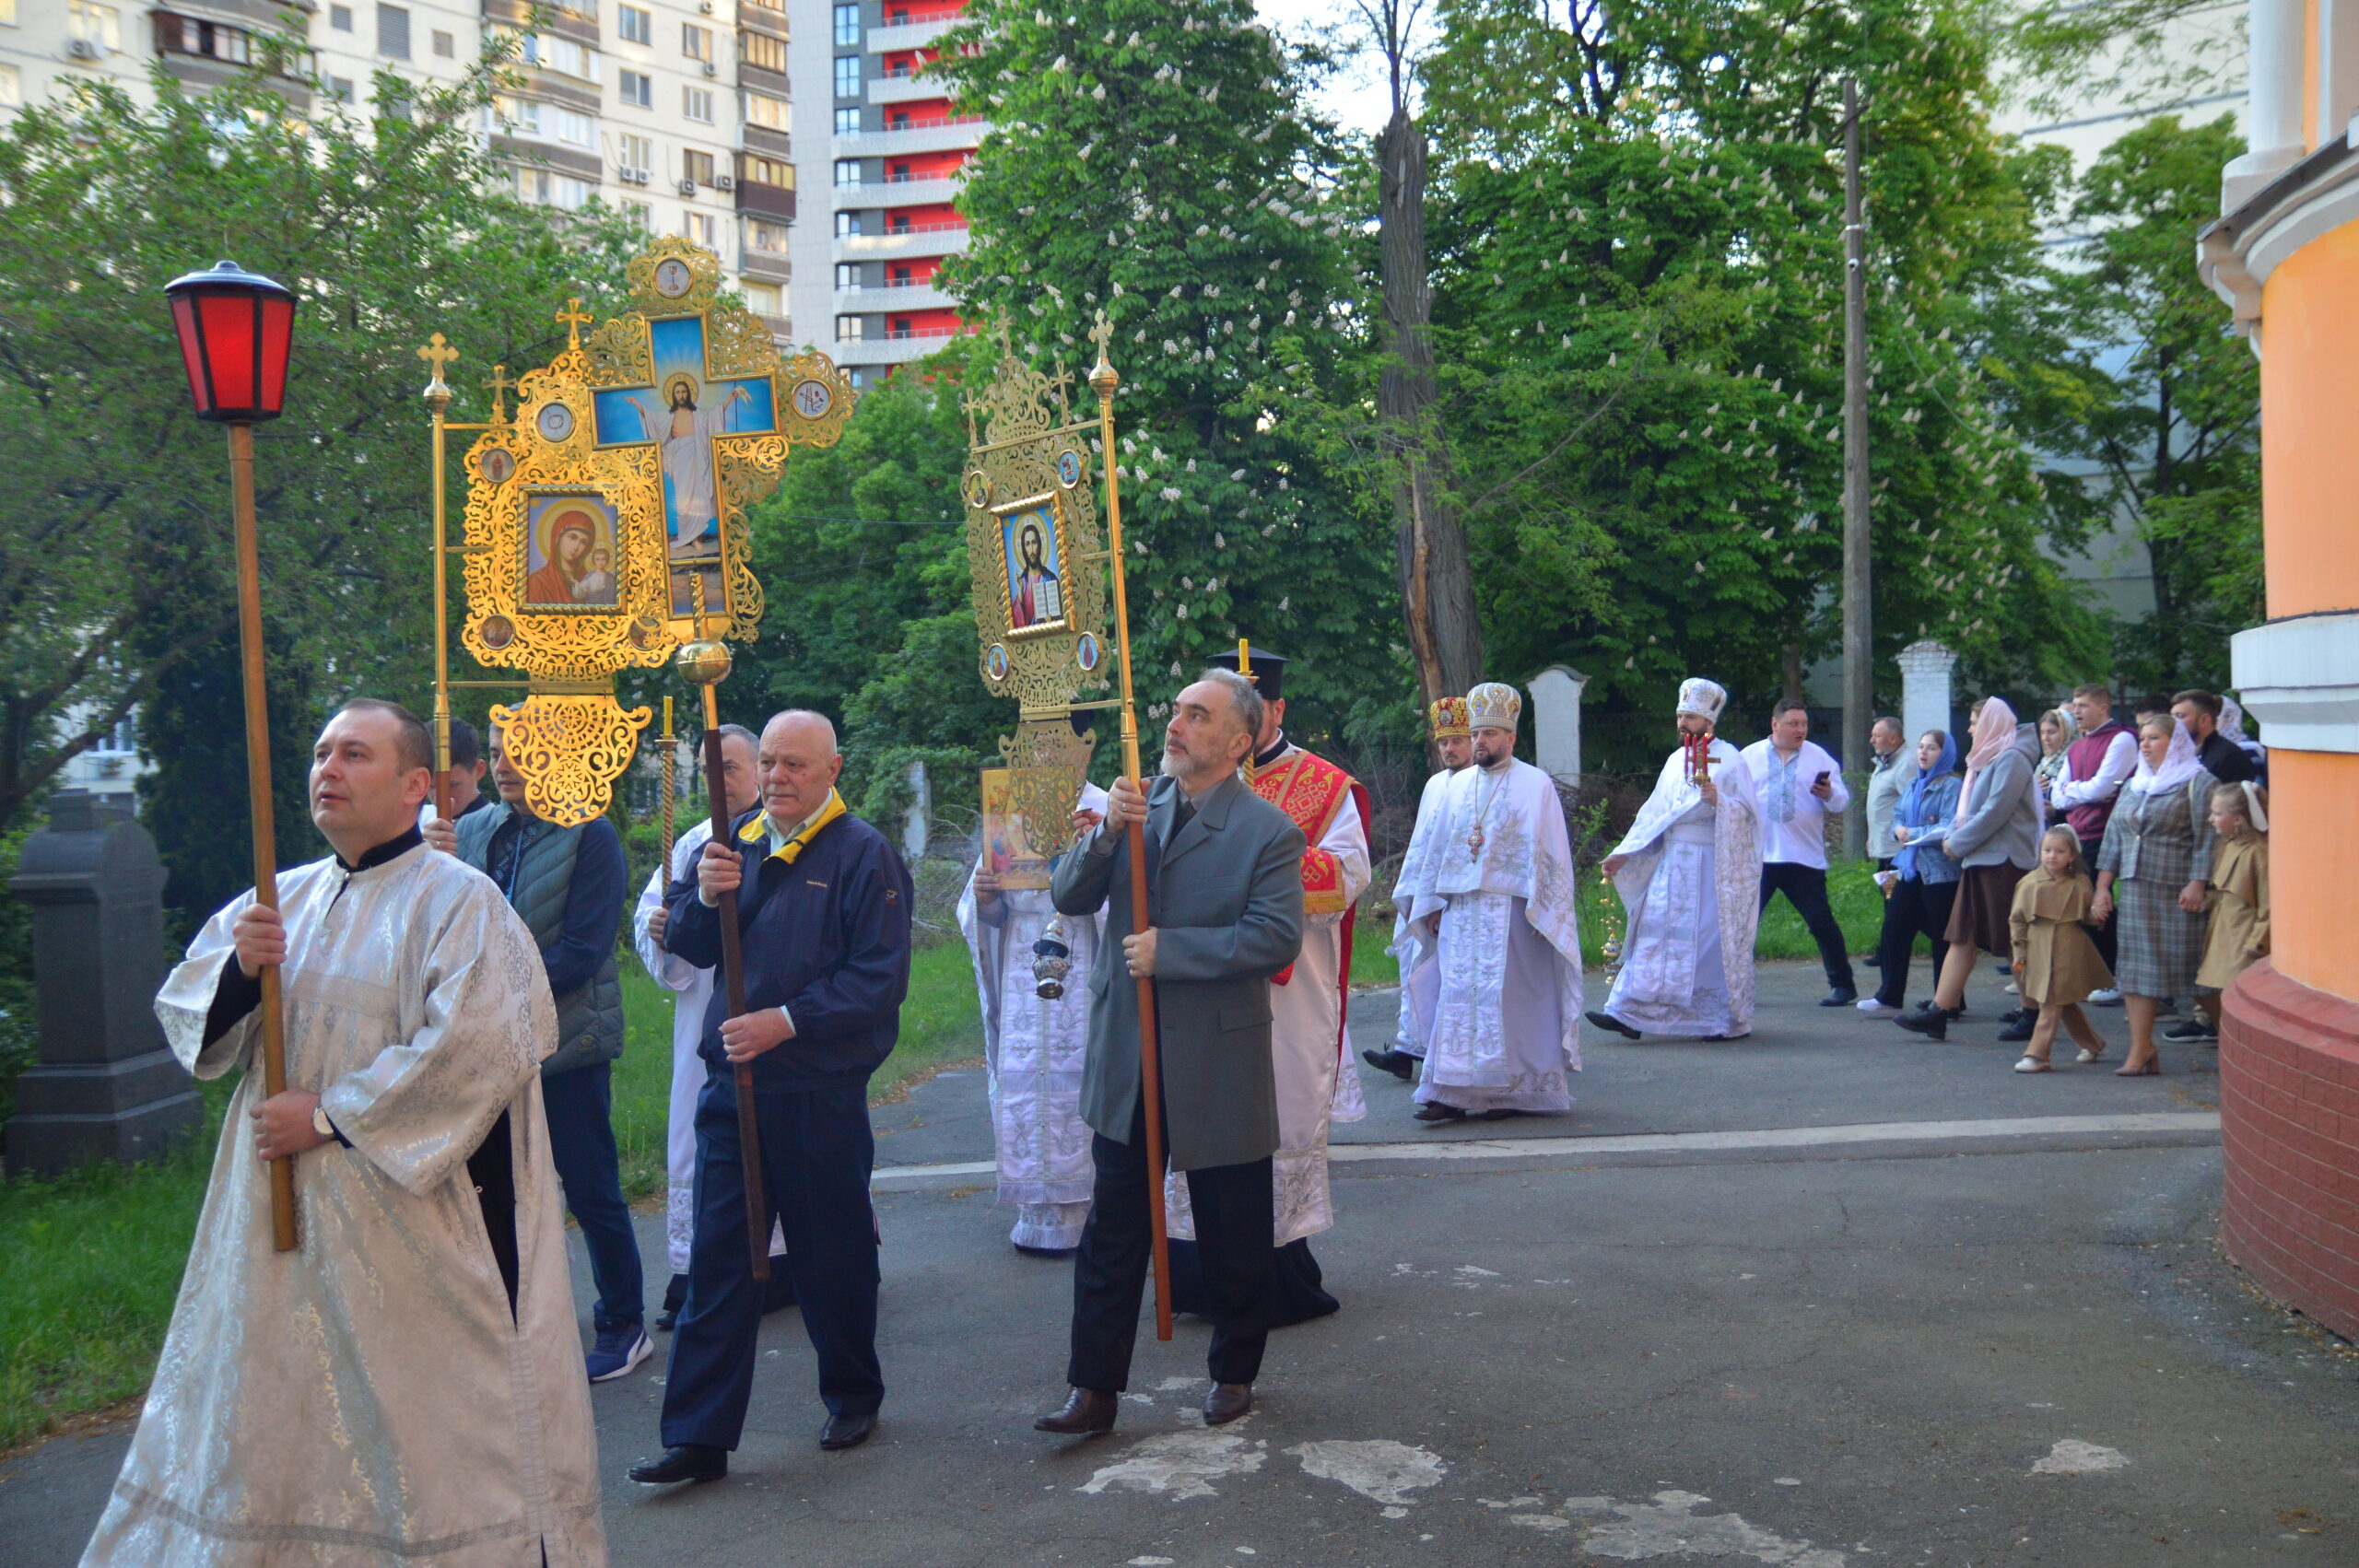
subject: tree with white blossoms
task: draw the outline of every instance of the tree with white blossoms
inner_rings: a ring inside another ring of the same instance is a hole
[[[1015,0],[977,0],[932,69],[950,83],[961,108],[992,120],[958,198],[971,226],[970,250],[945,268],[967,317],[1006,328],[1019,356],[1074,373],[1076,407],[1086,404],[1091,323],[1101,310],[1112,322],[1111,356],[1123,379],[1117,411],[1133,625],[1143,698],[1246,635],[1298,661],[1288,679],[1297,731],[1349,725],[1364,733],[1410,680],[1394,638],[1389,524],[1372,497],[1320,464],[1299,408],[1315,403],[1361,342],[1340,232],[1324,202],[1329,129],[1304,111],[1299,60],[1256,21],[1250,0],[1092,0],[1050,12]]]

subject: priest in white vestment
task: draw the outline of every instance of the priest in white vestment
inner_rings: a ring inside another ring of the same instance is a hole
[[[1466,695],[1475,765],[1446,783],[1438,839],[1394,894],[1407,919],[1403,972],[1411,973],[1430,955],[1438,968],[1438,991],[1414,1117],[1427,1123],[1570,1109],[1567,1073],[1579,1071],[1583,989],[1570,844],[1561,800],[1551,777],[1511,755],[1522,701],[1511,686],[1486,682]]]
[[[489,878],[424,846],[416,821],[431,782],[431,736],[416,717],[390,703],[357,701],[336,713],[320,737],[310,776],[311,811],[335,855],[281,874],[276,912],[242,895],[207,922],[158,996],[157,1010],[174,1054],[201,1079],[244,1071],[227,1114],[190,1256],[138,1430],[84,1560],[85,1568],[207,1568],[233,1564],[352,1568],[571,1568],[605,1562],[594,1438],[568,1260],[563,1202],[548,1148],[538,1066],[558,1046],[555,1010],[535,941]],[[282,977],[288,1090],[265,1099],[260,1060],[262,970],[276,964]],[[275,1251],[267,1157],[293,1156],[297,1249]]]
[[[1623,958],[1605,1007],[1588,1015],[1597,1026],[1635,1039],[1646,1035],[1716,1039],[1742,1037],[1751,1032],[1755,1002],[1755,942],[1760,910],[1761,811],[1753,774],[1735,747],[1712,734],[1727,694],[1713,682],[1691,678],[1680,687],[1677,722],[1684,744],[1671,755],[1627,835],[1603,864],[1626,909]]]
[[[1421,863],[1441,835],[1440,818],[1447,783],[1472,764],[1472,742],[1464,697],[1438,698],[1429,708],[1432,736],[1444,768],[1430,776],[1423,790],[1409,848],[1395,880],[1396,887],[1408,880],[1411,866]],[[1406,1081],[1412,1079],[1427,1053],[1426,1044],[1438,991],[1438,969],[1429,951],[1414,969],[1402,964],[1395,1039],[1386,1050],[1363,1049],[1361,1056],[1367,1064]],[[1408,951],[1408,903],[1396,895],[1394,939],[1389,952],[1400,962]]]
[[[957,907],[957,919],[971,951],[980,1001],[997,1165],[997,1201],[1017,1211],[1009,1239],[1020,1250],[1062,1254],[1077,1247],[1090,1209],[1095,1179],[1090,1130],[1079,1108],[1090,999],[1086,981],[1094,969],[1105,916],[1060,917],[1048,889],[1006,889],[980,859]],[[1053,919],[1069,960],[1061,997],[1040,997],[1035,950]],[[1106,791],[1085,782],[1075,815],[1076,840],[1086,837],[1105,817]]]
[[[695,1112],[709,1070],[698,1050],[717,971],[698,968],[663,947],[667,901],[673,885],[687,880],[710,833],[710,815],[698,813],[675,839],[668,869],[652,872],[633,911],[633,944],[651,979],[675,995],[667,1117],[665,1239],[670,1279],[654,1327],[663,1332],[673,1329],[686,1300],[694,1216],[693,1184],[696,1164]],[[758,802],[757,737],[742,725],[722,725],[724,795],[733,822]],[[791,1270],[772,1268],[764,1304],[766,1313],[793,1304]],[[782,1230],[774,1222],[769,1254],[776,1258],[784,1256]]]

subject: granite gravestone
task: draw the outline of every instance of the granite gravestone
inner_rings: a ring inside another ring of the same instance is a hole
[[[46,825],[26,841],[12,890],[32,908],[39,1059],[16,1083],[17,1111],[6,1129],[6,1166],[11,1174],[58,1175],[96,1160],[131,1161],[157,1153],[200,1126],[203,1106],[194,1081],[169,1049],[152,1007],[165,971],[160,896],[165,876],[153,841],[122,801],[68,790],[52,798]]]

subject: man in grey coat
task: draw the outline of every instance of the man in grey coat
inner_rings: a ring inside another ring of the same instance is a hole
[[[1245,1415],[1277,1305],[1272,1158],[1279,1143],[1268,980],[1297,959],[1302,934],[1301,831],[1238,778],[1261,726],[1262,698],[1235,672],[1210,670],[1175,699],[1159,777],[1144,792],[1124,779],[1111,786],[1105,822],[1059,861],[1050,890],[1056,908],[1069,917],[1107,909],[1106,935],[1088,982],[1092,1000],[1080,1110],[1094,1132],[1095,1203],[1076,1253],[1068,1399],[1035,1427],[1065,1435],[1110,1431],[1119,1393],[1126,1387],[1151,1249],[1150,1205],[1162,1202],[1163,1175],[1147,1167],[1136,978],[1154,978],[1166,1142],[1172,1168],[1186,1174],[1214,1331],[1207,1363],[1214,1387],[1203,1406],[1207,1425]],[[1133,931],[1127,826],[1144,821],[1149,926]]]

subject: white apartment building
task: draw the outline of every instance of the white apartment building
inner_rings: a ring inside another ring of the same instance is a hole
[[[486,145],[512,170],[520,195],[548,206],[574,210],[595,199],[621,209],[650,232],[682,235],[717,252],[726,275],[784,343],[794,336],[786,299],[797,186],[792,151],[787,0],[558,0],[545,9],[541,32],[526,36],[517,86],[484,119]],[[219,85],[255,56],[256,35],[289,31],[301,39],[330,96],[365,113],[400,112],[379,99],[374,72],[421,83],[455,83],[492,31],[521,31],[533,14],[529,0],[174,0],[152,6],[114,0],[0,0],[0,117],[81,78],[107,77],[138,89],[153,61],[194,91]],[[290,81],[287,96],[300,108],[313,109],[311,92]]]
[[[940,346],[966,328],[934,276],[943,261],[967,249],[967,219],[952,205],[965,164],[990,127],[983,119],[955,114],[946,89],[925,74],[942,35],[960,19],[965,0],[784,0],[801,45],[793,55],[795,137],[805,149],[820,151],[805,162],[823,175],[829,204],[826,222],[805,222],[795,230],[790,312],[806,338],[818,342],[862,386]]]

